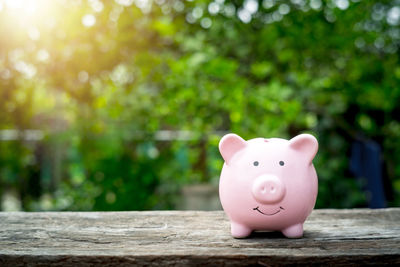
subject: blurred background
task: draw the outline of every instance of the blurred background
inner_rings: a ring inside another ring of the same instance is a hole
[[[247,0],[243,1],[131,0],[0,0],[0,188],[1,210],[39,211],[44,210],[100,210],[219,209],[218,180],[223,161],[218,151],[218,141],[225,133],[234,132],[246,139],[258,137],[276,137],[289,138],[308,131],[319,139],[320,149],[314,161],[319,177],[317,208],[339,208],[400,206],[400,13],[400,0],[380,1],[340,0]]]

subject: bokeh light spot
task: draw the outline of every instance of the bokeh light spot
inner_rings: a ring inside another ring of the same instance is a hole
[[[203,16],[203,12],[202,8],[199,7],[195,7],[192,12],[192,16],[196,19],[198,19],[202,17]]]
[[[220,6],[217,3],[213,2],[208,5],[208,9],[209,13],[213,15],[217,14],[220,10]]]
[[[84,83],[88,81],[89,79],[89,74],[85,71],[80,71],[78,74],[78,80],[82,83]]]
[[[37,53],[37,60],[44,62],[48,60],[49,59],[49,55],[48,51],[44,49],[40,49]]]
[[[176,11],[181,12],[183,11],[185,7],[184,3],[180,1],[176,1],[173,5],[173,7]]]
[[[91,6],[93,10],[93,11],[98,13],[102,11],[104,9],[104,5],[101,1],[97,0],[91,0],[89,1]]]
[[[321,8],[322,4],[321,0],[311,0],[310,3],[310,7],[315,10],[317,10]]]
[[[278,9],[278,10],[281,15],[285,15],[289,13],[290,11],[290,6],[286,4],[281,4]]]
[[[254,0],[246,0],[243,5],[246,10],[251,14],[253,14],[257,12],[258,10],[258,1]]]
[[[83,16],[82,20],[82,24],[86,27],[91,27],[95,25],[96,21],[96,19],[94,15],[92,14],[85,14],[87,15]]]
[[[274,0],[263,0],[262,5],[265,9],[269,9],[273,7],[274,5]]]
[[[223,9],[224,14],[228,17],[231,17],[235,15],[236,8],[235,7],[233,4],[227,4],[229,5],[225,5],[224,10]]]
[[[35,41],[39,39],[40,37],[40,31],[35,27],[30,27],[29,29],[28,27],[27,33],[30,39]]]
[[[394,7],[393,7],[388,11],[387,18],[387,22],[391,25],[396,26],[400,24],[400,7],[396,6]]]
[[[134,0],[115,0],[115,2],[123,6],[128,6],[132,5],[133,1]]]
[[[238,16],[241,21],[245,23],[249,23],[250,22],[252,18],[250,12],[246,9],[240,9],[238,12]]]
[[[335,3],[338,8],[342,10],[344,10],[348,8],[349,6],[349,1],[347,0],[336,0]]]
[[[203,18],[200,23],[200,24],[203,28],[207,28],[206,29],[211,27],[212,23],[211,19],[209,18]]]

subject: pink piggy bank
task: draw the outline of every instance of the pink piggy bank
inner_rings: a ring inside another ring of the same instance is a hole
[[[249,236],[253,230],[281,231],[286,237],[293,238],[303,237],[303,224],[315,205],[318,189],[317,175],[312,161],[318,150],[318,142],[314,136],[307,134],[301,134],[289,140],[277,138],[257,138],[246,141],[236,134],[227,134],[220,140],[219,147],[220,152],[225,162],[223,166],[220,178],[219,189],[220,200],[223,208],[231,222],[231,232],[234,238],[243,238]]]

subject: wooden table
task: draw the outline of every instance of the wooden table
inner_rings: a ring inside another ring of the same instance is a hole
[[[400,208],[375,210],[364,209],[344,210],[315,210],[304,224],[305,233],[303,239],[286,239],[281,233],[273,232],[254,233],[249,239],[235,239],[231,237],[228,219],[222,211],[205,212],[201,211],[156,211],[134,212],[40,212],[36,213],[16,212],[0,212],[0,266],[39,265],[50,265],[71,266],[101,264],[106,265],[169,265],[180,266],[209,264],[214,265],[238,266],[248,265],[269,266],[284,265],[339,265],[400,264]]]

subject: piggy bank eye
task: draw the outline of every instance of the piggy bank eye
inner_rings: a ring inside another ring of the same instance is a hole
[[[254,161],[253,164],[254,166],[258,166],[259,164],[259,162],[258,161]]]
[[[280,166],[284,166],[285,162],[284,164],[284,161],[279,161],[279,164]]]

